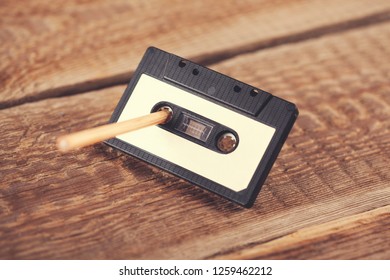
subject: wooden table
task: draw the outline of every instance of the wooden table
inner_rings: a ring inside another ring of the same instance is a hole
[[[65,2],[44,0],[28,1],[3,0],[0,9],[0,132],[0,259],[160,259],[217,259],[221,258],[264,259],[390,259],[390,2],[386,0],[270,1],[90,1],[72,0]],[[175,53],[296,103],[300,110],[300,115],[253,208],[244,209],[211,193],[127,155],[101,144],[66,154],[59,154],[54,145],[57,135],[106,123],[146,48],[151,45]]]

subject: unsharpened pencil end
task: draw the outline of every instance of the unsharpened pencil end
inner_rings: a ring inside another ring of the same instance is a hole
[[[57,139],[57,147],[61,152],[65,152],[69,151],[69,144],[67,140],[65,138],[61,137]]]

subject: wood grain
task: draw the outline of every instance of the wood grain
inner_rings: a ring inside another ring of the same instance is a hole
[[[233,253],[220,255],[217,258],[228,259],[333,259],[345,259],[347,254],[349,259],[379,259],[383,257],[383,246],[390,243],[390,236],[387,231],[390,227],[390,206],[386,206],[374,210],[338,219],[324,224],[308,227],[274,240]]]
[[[3,0],[0,14],[0,109],[15,105],[57,96],[64,96],[127,82],[146,48],[153,45],[174,53],[206,63],[237,55],[241,53],[306,38],[389,19],[390,3],[385,0],[354,0],[342,1],[330,0],[326,2],[306,0],[282,1],[198,1],[189,5],[187,1],[129,1],[121,0],[113,2],[108,0],[91,1],[71,0],[64,5],[48,0],[27,1]]]
[[[378,242],[388,240],[388,207],[390,203],[390,92],[389,65],[390,23],[385,23],[239,56],[210,67],[258,86],[297,103],[301,114],[253,208],[246,210],[147,164],[112,149],[102,144],[66,155],[61,155],[55,151],[55,137],[62,133],[98,125],[107,121],[124,89],[122,86],[67,97],[48,99],[3,110],[1,126],[4,141],[0,142],[0,175],[0,258],[23,259],[36,258],[98,258],[210,258],[239,256],[237,252],[249,250],[312,227],[333,231],[332,221],[345,221],[345,227],[339,230],[348,246],[358,245],[354,254],[340,246],[334,255],[309,246],[294,253],[287,246],[268,254],[250,251],[253,257],[293,258],[301,256],[311,258],[390,258],[390,242],[384,242],[380,248]],[[339,238],[314,237],[312,245],[333,246]],[[371,235],[369,239],[352,235],[347,237],[360,221],[364,221],[363,232]],[[359,243],[366,241],[375,242],[375,251],[370,251],[370,243]],[[365,212],[377,214],[366,218]]]

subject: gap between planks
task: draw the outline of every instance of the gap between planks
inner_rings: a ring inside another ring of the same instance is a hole
[[[339,33],[354,29],[390,21],[390,9],[382,12],[373,14],[359,18],[345,21],[340,23],[332,24],[285,36],[260,41],[250,44],[230,49],[226,49],[212,54],[206,54],[188,58],[202,65],[209,66],[240,55],[256,52],[260,50],[267,49],[283,45],[300,42],[312,39],[331,34]],[[28,103],[32,103],[41,101],[45,99],[63,97],[87,93],[91,91],[98,90],[119,85],[127,84],[131,78],[134,71],[131,71],[100,79],[97,79],[51,89],[43,91],[32,97],[31,96],[19,99],[17,102],[0,102],[0,110],[10,108]]]

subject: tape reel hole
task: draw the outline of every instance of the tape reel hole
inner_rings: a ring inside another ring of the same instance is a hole
[[[182,68],[186,66],[186,61],[182,60],[181,60],[178,65],[179,65],[180,68]]]
[[[252,89],[250,93],[250,96],[254,97],[258,95],[257,94],[260,92],[256,89]]]
[[[235,86],[233,87],[235,88],[233,88],[236,93],[239,93],[241,91],[241,87],[237,85]]]
[[[195,70],[194,68],[192,72],[193,74],[194,75],[198,75],[199,74],[199,70],[195,68]]]
[[[224,132],[218,137],[217,142],[217,147],[221,152],[226,154],[229,153],[233,152],[236,149],[238,141],[236,137],[233,133],[229,132]]]

